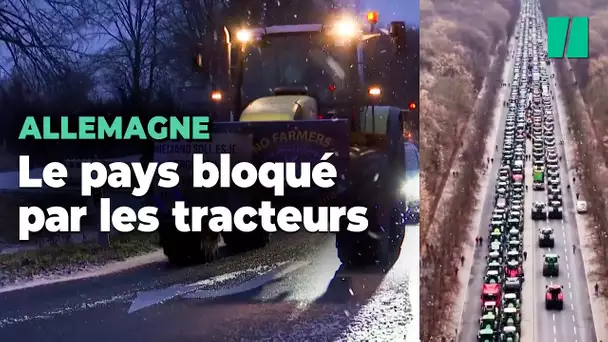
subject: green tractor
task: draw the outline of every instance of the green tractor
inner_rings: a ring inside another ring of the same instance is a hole
[[[494,331],[498,329],[498,321],[496,316],[493,312],[489,312],[485,314],[480,318],[480,330],[482,330],[489,327],[490,328]]]
[[[522,255],[519,251],[515,250],[511,250],[507,252],[507,261],[510,262],[512,261],[521,262],[523,258],[522,259]]]
[[[501,254],[503,253],[503,245],[502,243],[497,241],[494,241],[490,243],[489,248],[490,252],[496,251],[497,252]]]
[[[477,341],[480,342],[495,342],[496,340],[495,332],[492,328],[488,326],[480,330],[479,329]]]
[[[519,229],[522,227],[521,220],[517,217],[512,217],[507,220],[507,226],[510,227]]]
[[[491,243],[496,242],[502,243],[504,238],[502,232],[498,229],[494,229],[490,234],[489,239]]]
[[[502,233],[503,230],[505,226],[504,220],[500,219],[502,220],[492,220],[490,223],[490,230],[493,231],[497,230]]]
[[[558,262],[559,256],[556,254],[552,253],[548,253],[544,255],[543,271],[543,276],[548,277],[558,277],[559,275],[559,266]]]
[[[491,251],[493,252],[490,252],[487,258],[487,260],[488,264],[494,262],[502,263],[503,259],[502,255],[496,251]]]
[[[502,315],[502,325],[506,327],[513,326],[517,328],[517,332],[519,329],[521,321],[521,317],[519,312],[516,308],[510,307],[506,308],[503,308]]]
[[[514,308],[518,310],[520,309],[521,302],[517,294],[515,293],[508,293],[504,295],[503,299],[502,306],[505,310],[508,308]]]
[[[484,284],[501,284],[502,282],[502,278],[499,272],[500,271],[491,270],[487,271],[485,276],[484,279]]]
[[[518,240],[512,240],[508,242],[508,251],[516,251],[521,253],[523,249],[523,247],[520,241]]]
[[[511,227],[509,231],[508,232],[508,240],[511,241],[519,241],[522,237],[521,230],[520,232],[519,227]]]
[[[503,328],[503,330],[500,335],[500,342],[519,342],[520,340],[520,336],[515,326],[507,326]]]
[[[488,263],[486,267],[486,272],[491,271],[496,271],[500,272],[502,269],[502,267],[500,263],[496,261],[492,261]]]

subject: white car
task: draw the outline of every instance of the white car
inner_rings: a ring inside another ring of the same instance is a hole
[[[588,208],[587,203],[586,201],[577,201],[576,206],[577,213],[583,214],[581,213],[587,213]]]

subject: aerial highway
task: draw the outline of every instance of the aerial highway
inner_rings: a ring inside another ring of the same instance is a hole
[[[490,177],[481,206],[481,222],[477,235],[483,237],[483,244],[476,249],[458,336],[459,341],[485,341],[594,342],[596,339],[575,217],[586,212],[586,204],[576,200],[570,189],[574,180],[569,176],[562,136],[563,132],[555,96],[556,79],[553,65],[546,57],[546,28],[537,0],[522,1],[522,8],[505,66],[504,102],[500,100],[500,115],[497,140],[489,142],[495,151],[489,166]],[[496,294],[489,290],[497,283],[499,290]]]

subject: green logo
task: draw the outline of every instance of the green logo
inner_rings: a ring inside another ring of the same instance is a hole
[[[569,17],[549,17],[547,22],[548,42],[548,58],[556,59],[560,59],[564,57],[564,53],[567,45],[566,58],[572,58],[585,59],[589,57],[588,37],[589,25],[589,21],[588,17],[573,17],[571,21]]]

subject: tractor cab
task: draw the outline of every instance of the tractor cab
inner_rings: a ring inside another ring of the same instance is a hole
[[[483,329],[487,327],[491,327],[494,330],[496,330],[498,325],[497,319],[496,315],[492,312],[489,312],[485,314],[480,318],[480,329]]]
[[[510,217],[507,221],[507,226],[511,228],[515,228],[519,229],[521,226],[521,222],[519,217]]]
[[[521,233],[519,229],[519,224],[516,225],[518,226],[510,226],[513,227],[509,230],[508,235],[508,239],[511,241],[518,241],[521,237]]]
[[[490,233],[490,237],[489,237],[491,242],[497,242],[502,243],[503,239],[503,235],[500,229],[495,229]]]
[[[548,277],[555,276],[555,277],[559,276],[559,265],[558,263],[559,255],[558,255],[554,253],[548,253],[544,255],[543,270],[543,276],[550,276]]]
[[[504,327],[502,332],[500,336],[500,342],[518,342],[520,341],[520,337],[518,332],[517,331],[516,327],[512,326],[508,326]]]
[[[484,327],[483,329],[479,330],[478,335],[477,341],[480,342],[495,342],[495,331],[490,327]]]
[[[521,317],[519,312],[516,308],[510,307],[508,308],[504,308],[502,314],[502,322],[503,326],[513,326],[517,328],[519,328],[521,320]]]
[[[502,280],[501,275],[500,277],[500,272],[496,270],[488,270],[484,278],[484,284],[500,284]]]
[[[523,277],[523,268],[520,262],[515,260],[510,260],[505,267],[505,273],[507,277]]]
[[[503,245],[501,242],[497,241],[494,241],[489,244],[489,248],[490,252],[495,251],[499,253],[502,253],[503,251]]]
[[[499,262],[495,261],[492,261],[487,264],[486,271],[495,271],[500,272],[501,270],[501,265]]]
[[[492,300],[491,301],[487,301],[483,302],[482,309],[483,316],[484,315],[488,313],[492,313],[495,315],[499,314],[498,313],[498,307],[497,302],[496,302]],[[497,298],[497,296],[493,296],[491,297]],[[489,298],[489,296],[485,297],[488,298]]]
[[[223,60],[229,84],[221,86],[223,93],[215,89],[213,98],[223,114],[218,121],[240,121],[244,122],[340,119],[349,119],[352,132],[376,139],[392,128],[398,129],[400,135],[418,141],[415,104],[407,109],[383,106],[383,98],[390,98],[379,85],[368,84],[364,66],[366,60],[381,53],[374,50],[373,56],[367,56],[368,47],[376,44],[393,47],[387,50],[400,57],[405,51],[406,28],[403,22],[391,22],[388,30],[376,28],[378,15],[369,16],[366,23],[355,16],[343,15],[327,23],[238,28],[225,27],[219,40],[225,43],[226,56]],[[201,48],[195,53],[194,66],[197,71],[205,73],[208,63]],[[410,132],[402,132],[407,123],[412,123]],[[350,139],[364,139],[359,136],[354,136]],[[390,124],[393,120],[401,125]]]
[[[502,303],[503,308],[512,308],[519,309],[520,307],[520,301],[517,293],[508,293],[503,296],[503,305]]]
[[[501,298],[501,285],[497,283],[491,284],[484,284],[482,288],[481,303],[482,301],[482,308],[485,308],[488,303],[490,303],[490,306],[494,308],[500,304]]]
[[[522,258],[522,256],[520,252],[515,250],[511,250],[507,252],[507,260],[510,261],[514,261],[521,262]]]
[[[521,287],[522,279],[517,277],[506,277],[503,285],[505,294],[508,293],[514,293],[518,295],[521,293]]]
[[[503,219],[499,219],[501,220],[493,220],[490,222],[490,226],[491,230],[495,230],[497,229],[502,232],[503,228],[504,230],[505,223]]]
[[[521,252],[522,246],[519,240],[512,240],[508,242],[508,250],[510,251],[514,251]]]
[[[491,251],[493,252],[490,252],[487,258],[488,264],[494,262],[501,263],[503,259],[502,255],[499,253],[495,251]]]

